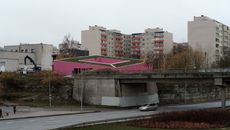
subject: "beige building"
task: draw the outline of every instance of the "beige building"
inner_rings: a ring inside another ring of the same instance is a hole
[[[26,44],[14,45],[4,46],[4,49],[8,52],[3,54],[7,55],[4,57],[8,57],[9,60],[11,56],[12,57],[15,57],[13,58],[18,59],[19,63],[19,68],[23,68],[24,64],[24,59],[27,55],[32,58],[37,65],[43,70],[51,70],[52,68],[52,64],[53,58],[52,60],[53,49],[53,45],[40,43],[41,44]],[[15,55],[17,56],[14,56]]]
[[[166,32],[168,31],[163,31],[163,29],[159,28],[147,28],[144,33],[136,35],[134,35],[132,42],[132,48],[135,48],[134,51],[134,54],[138,54],[139,53],[135,53],[139,48],[140,51],[139,57],[144,57],[148,52],[152,52],[155,56],[162,56],[165,54],[169,53],[173,48],[173,37],[172,33]],[[139,47],[135,45],[139,45],[136,43],[140,43],[140,47]]]
[[[4,72],[5,71],[11,72],[16,71],[24,67],[24,58],[27,56],[31,57],[31,59],[35,60],[35,56],[34,53],[26,52],[28,53],[22,52],[13,52],[2,50],[0,50],[0,68],[4,68]],[[31,68],[34,66],[29,62],[28,62],[27,66]]]
[[[159,28],[151,29],[146,29],[144,33],[134,33],[129,35],[123,34],[118,30],[107,30],[106,28],[99,26],[90,26],[88,30],[86,30],[82,31],[81,40],[82,38],[82,45],[83,49],[89,50],[90,55],[101,55],[105,56],[126,57],[130,57],[139,58],[144,57],[145,54],[150,51],[155,54],[164,54],[168,53],[172,50],[173,46],[173,40],[172,33],[166,32]]]
[[[206,57],[206,63],[207,67],[210,66],[220,59],[226,52],[228,48],[229,50],[230,44],[230,31],[229,27],[217,21],[206,16],[202,16],[204,15],[198,17],[194,17],[194,20],[188,22],[188,40],[189,46],[190,46],[194,49],[200,50],[203,51]]]

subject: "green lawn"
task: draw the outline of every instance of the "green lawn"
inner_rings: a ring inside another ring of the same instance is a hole
[[[125,123],[114,123],[116,124],[111,124],[99,125],[79,128],[74,128],[62,129],[65,130],[185,130],[183,129],[161,129],[145,128],[131,127],[129,126]],[[190,130],[230,130],[230,128],[221,128],[219,129],[187,129]]]

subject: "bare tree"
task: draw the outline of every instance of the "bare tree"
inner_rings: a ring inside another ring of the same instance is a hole
[[[219,59],[221,60],[217,61],[217,66],[215,67],[224,68],[229,68],[230,66],[230,51],[227,51],[223,57]]]
[[[160,69],[162,67],[163,61],[163,55],[155,54],[151,51],[148,51],[145,56],[144,61],[144,62],[149,68],[154,69]]]
[[[205,59],[204,53],[202,51],[196,50],[194,51],[190,48],[187,49],[179,53],[175,54],[176,55],[171,54],[167,56],[165,66],[166,64],[166,68],[171,69],[198,69],[203,67]]]

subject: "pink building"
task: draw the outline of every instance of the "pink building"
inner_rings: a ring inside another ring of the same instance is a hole
[[[61,74],[68,75],[72,75],[74,69],[87,70],[92,70],[90,71],[96,70],[100,70],[107,69],[116,70],[121,72],[130,73],[134,73],[146,71],[150,71],[152,68],[147,65],[141,61],[136,59],[122,58],[109,57],[99,56],[90,56],[88,57],[78,57],[66,59],[59,60],[55,60],[53,63],[53,70],[58,73]]]

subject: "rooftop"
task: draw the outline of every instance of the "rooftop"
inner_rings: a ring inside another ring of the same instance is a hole
[[[121,58],[115,57],[99,56],[88,56],[84,57],[77,57],[65,59],[62,60],[67,61],[82,63],[93,64],[106,66],[119,67],[133,64],[140,63],[141,63],[141,60],[134,59],[128,58]]]

